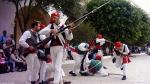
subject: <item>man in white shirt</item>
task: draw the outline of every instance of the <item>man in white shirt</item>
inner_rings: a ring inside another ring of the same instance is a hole
[[[30,84],[35,84],[39,78],[39,73],[38,75],[40,66],[39,60],[37,56],[36,49],[37,51],[36,47],[38,47],[34,44],[37,44],[39,42],[38,35],[39,34],[37,34],[39,30],[41,30],[40,26],[40,22],[38,21],[34,21],[31,25],[31,29],[28,30],[24,32],[22,36],[20,37],[19,42],[20,45],[27,50],[28,50],[28,54],[27,52],[26,54],[25,58],[26,56],[27,70],[27,82]]]
[[[63,48],[65,41],[65,39],[70,40],[74,39],[73,38],[73,35],[71,31],[69,29],[65,29],[63,33],[65,34],[60,33],[58,34],[57,34],[61,27],[60,25],[59,27],[59,23],[60,15],[58,11],[56,11],[51,14],[50,23],[48,26],[40,31],[39,34],[49,36],[53,37],[52,38],[50,42],[49,41],[50,45],[50,54],[52,58],[52,62],[54,69],[54,79],[53,83],[56,84],[62,83],[60,84],[64,83],[63,82],[62,76],[64,75],[63,72],[64,74],[62,67],[62,61],[64,53],[64,46]],[[68,84],[70,83],[66,83],[66,82],[63,84]]]
[[[119,41],[118,41],[114,43],[114,47],[115,45],[113,55],[113,60],[112,60],[114,64],[115,62],[115,64],[117,68],[121,68],[122,71],[123,69],[123,75],[122,80],[126,80],[127,65],[127,63],[129,63],[130,62],[129,55],[130,52],[127,45],[123,43],[122,43]]]
[[[87,63],[88,59],[88,54],[87,54],[89,50],[89,44],[84,42],[80,43],[77,47],[73,48],[69,48],[71,49],[71,54],[75,62],[74,66],[73,64],[73,69],[68,73],[71,74],[73,76],[77,76],[77,72],[79,66],[80,68],[80,74],[83,76],[89,76],[89,74],[84,72],[85,70],[85,66],[83,66]]]

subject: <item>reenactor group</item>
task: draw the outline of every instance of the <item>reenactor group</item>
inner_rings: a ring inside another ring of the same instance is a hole
[[[62,64],[65,53],[65,49],[64,48],[66,45],[66,41],[69,41],[73,39],[73,37],[72,30],[69,28],[73,27],[73,24],[66,25],[61,23],[60,20],[61,15],[59,11],[55,11],[51,13],[51,15],[50,20],[48,25],[47,26],[43,25],[40,21],[33,21],[31,25],[31,29],[25,31],[19,40],[19,43],[22,48],[22,55],[25,57],[27,65],[27,69],[26,82],[28,84],[71,84],[71,82],[69,81],[64,80],[63,78],[65,75],[64,71],[62,67]],[[119,41],[113,43],[103,38],[102,34],[98,34],[96,38],[91,42],[82,42],[78,45],[74,47],[68,46],[67,47],[72,52],[70,53],[75,62],[73,66],[70,70],[69,74],[73,76],[77,76],[79,72],[81,76],[92,76],[98,72],[106,76],[110,74],[104,69],[108,68],[103,65],[103,51],[102,46],[106,43],[110,43],[114,45],[114,46],[111,53],[112,55],[112,60],[116,65],[116,67],[118,67],[123,71],[123,75],[122,80],[126,80],[127,76],[126,71],[127,67],[127,63],[131,62],[130,61],[129,56],[129,52],[130,52],[126,44],[123,43]]]

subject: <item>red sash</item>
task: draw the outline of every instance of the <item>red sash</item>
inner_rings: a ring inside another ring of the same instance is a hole
[[[128,63],[132,62],[131,61],[128,55],[126,55],[122,57],[122,60],[123,64]]]
[[[99,45],[94,46],[97,48],[95,49],[101,49],[103,48]]]
[[[70,47],[70,48],[72,52],[76,52],[77,54],[77,50],[74,48]]]

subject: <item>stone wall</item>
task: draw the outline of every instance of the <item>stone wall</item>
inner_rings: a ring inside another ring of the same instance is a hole
[[[8,34],[8,35],[13,33],[14,26],[15,12],[16,11],[15,6],[11,3],[6,1],[0,0],[0,35],[1,35],[3,30],[7,30]]]

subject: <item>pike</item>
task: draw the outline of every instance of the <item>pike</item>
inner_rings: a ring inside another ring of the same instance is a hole
[[[105,3],[94,9],[88,13],[80,17],[74,21],[69,24],[71,24],[75,23],[81,20],[81,19],[85,18],[91,14],[92,14],[98,10],[99,9],[111,2],[113,0],[110,0]],[[66,28],[71,27],[69,25],[65,27],[60,30],[59,30],[58,34],[59,33],[63,32]],[[85,20],[86,19],[84,19],[84,20]]]
[[[101,5],[95,9],[94,9],[88,13],[80,17],[74,21],[70,23],[69,22],[69,26],[68,24],[66,27],[62,28],[59,29],[57,34],[61,33],[66,29],[70,27],[70,25],[71,24],[75,23],[81,20],[82,19],[84,19],[84,21],[87,17],[88,16],[91,14],[92,14],[99,9],[111,2],[111,0],[110,0],[105,3]],[[48,37],[42,41],[36,44],[37,46],[41,44],[45,44],[49,42],[50,41],[52,36],[50,36]],[[82,20],[82,22],[83,22],[83,21]],[[77,26],[76,25],[76,27],[77,27]],[[73,27],[73,29],[74,29],[74,28]]]
[[[113,75],[118,75],[123,76],[123,74],[112,73],[108,73],[108,76]]]

